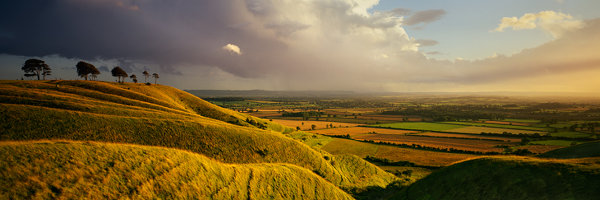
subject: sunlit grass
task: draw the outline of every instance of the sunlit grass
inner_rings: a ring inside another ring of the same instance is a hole
[[[135,84],[131,83],[122,84],[91,81],[0,81],[0,136],[0,140],[20,140],[59,139],[124,143],[167,147],[192,151],[226,163],[286,163],[303,167],[345,190],[359,190],[369,187],[384,187],[397,179],[392,175],[363,160],[343,156],[338,158],[325,152],[318,151],[283,134],[291,132],[291,128],[216,106],[188,93],[167,86]],[[357,170],[363,168],[371,174],[357,171],[348,171],[348,166],[339,165],[347,160],[363,163]],[[246,122],[249,118],[267,129],[262,130]]]
[[[204,156],[185,151],[165,148],[123,144],[112,144],[92,142],[58,141],[35,141],[31,142],[0,142],[0,199],[26,199],[37,198],[52,199],[56,198],[77,199],[87,198],[92,199],[116,199],[123,198],[146,199],[163,198],[172,199],[338,199],[352,199],[349,195],[307,169],[288,164],[224,164]]]

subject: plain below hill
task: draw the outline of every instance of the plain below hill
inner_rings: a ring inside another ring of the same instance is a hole
[[[373,187],[382,187],[399,180],[394,176],[355,156],[336,156],[316,150],[283,134],[292,130],[281,125],[216,106],[193,95],[168,86],[125,83],[113,83],[94,81],[0,81],[0,140],[21,141],[47,139],[54,139],[136,144],[166,147],[192,151],[225,163],[286,163],[305,168],[346,191],[360,191]]]

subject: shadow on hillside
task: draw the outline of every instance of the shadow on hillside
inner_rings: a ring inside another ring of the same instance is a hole
[[[364,189],[359,189],[351,190],[350,193],[355,198],[358,200],[386,199],[390,199],[395,196],[398,197],[396,196],[408,187],[409,186],[403,186],[401,181],[396,181],[389,184],[384,188],[376,186],[370,186]]]

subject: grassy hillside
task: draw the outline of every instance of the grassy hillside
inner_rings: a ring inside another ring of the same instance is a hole
[[[38,198],[49,199],[64,198],[115,199],[122,198],[145,199],[166,198],[195,199],[352,199],[349,195],[332,184],[308,170],[294,165],[286,164],[225,164],[195,153],[174,149],[124,144],[114,144],[91,142],[53,141],[36,141],[32,142],[0,142],[0,195],[0,199],[29,199]]]
[[[442,169],[416,182],[395,196],[394,199],[597,199],[600,195],[600,162],[599,158],[584,160],[546,160],[531,158],[509,157],[491,157],[471,160],[453,165]]]
[[[585,143],[565,148],[558,149],[544,153],[544,154],[539,155],[539,157],[550,158],[573,158],[596,157],[600,157],[600,141],[597,141],[593,142]]]
[[[338,157],[317,151],[300,142],[285,136],[281,132],[286,131],[286,127],[216,106],[185,92],[168,86],[127,83],[123,84],[91,81],[0,81],[0,140],[23,140],[58,139],[126,143],[167,147],[193,151],[226,163],[289,163],[311,170],[337,186],[346,190],[353,190],[370,187],[382,187],[398,179],[394,176],[361,159],[345,156]],[[339,163],[359,163],[358,167],[343,166]],[[364,169],[359,176],[348,168]],[[256,128],[261,126],[267,130]]]

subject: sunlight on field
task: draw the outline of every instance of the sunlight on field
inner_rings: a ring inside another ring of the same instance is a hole
[[[444,131],[449,132],[462,133],[477,134],[486,133],[501,134],[506,132],[507,133],[517,134],[521,133],[526,134],[534,134],[539,133],[537,134],[544,133],[539,131],[520,130],[512,129],[500,128],[480,127],[470,126],[468,127],[459,128],[453,129],[448,129]]]
[[[398,130],[381,128],[359,127],[351,127],[349,128],[340,128],[324,129],[320,130],[308,131],[311,132],[316,133],[324,135],[332,135],[337,136],[344,135],[355,136],[367,134],[372,134],[376,133],[383,134],[395,134],[402,135],[414,133],[417,133],[417,131],[402,130]]]
[[[445,130],[461,128],[466,127],[461,125],[447,124],[438,123],[418,122],[401,122],[403,123],[381,124],[375,125],[371,125],[369,126],[378,127],[388,128],[401,129],[412,130],[433,131],[445,131]]]
[[[333,127],[353,127],[361,125],[362,124],[344,123],[335,122],[317,121],[303,121],[289,120],[273,119],[273,122],[276,123],[280,124],[293,128],[300,127],[301,130],[312,130],[312,125],[315,125],[315,129],[326,129],[328,125],[333,125]]]
[[[337,138],[326,144],[322,149],[334,154],[352,154],[363,158],[368,155],[380,158],[386,158],[393,161],[408,161],[418,165],[429,166],[446,166],[452,163],[465,159],[479,157],[476,155],[452,153],[436,152],[397,147],[360,142],[346,139]]]

